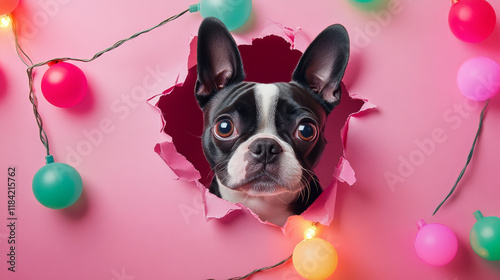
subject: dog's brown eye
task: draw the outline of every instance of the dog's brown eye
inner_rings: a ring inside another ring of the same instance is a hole
[[[224,139],[231,137],[234,133],[235,132],[234,125],[231,120],[227,119],[223,119],[219,121],[218,121],[215,126],[214,128],[214,132],[217,137]]]
[[[317,129],[315,125],[309,122],[304,122],[300,124],[299,125],[296,132],[296,137],[297,137],[302,140],[307,142],[311,142],[314,141],[317,135]]]

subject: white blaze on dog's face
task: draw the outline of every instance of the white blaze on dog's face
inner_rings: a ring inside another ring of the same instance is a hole
[[[312,170],[320,159],[326,143],[323,134],[327,116],[340,101],[341,89],[341,82],[349,56],[349,40],[346,30],[340,25],[333,25],[324,30],[310,45],[301,58],[292,76],[292,81],[288,83],[261,84],[244,81],[245,75],[241,58],[237,46],[229,32],[221,22],[214,18],[207,18],[201,24],[198,37],[198,77],[194,94],[204,114],[204,131],[201,138],[204,153],[215,175],[210,191],[230,201],[243,203],[261,218],[282,225],[291,214],[300,214],[320,195],[321,189]]]
[[[276,195],[285,192],[295,193],[302,189],[301,181],[302,177],[302,169],[301,165],[295,156],[294,150],[292,146],[279,137],[277,132],[275,115],[279,97],[279,89],[276,85],[270,84],[257,84],[254,91],[257,111],[257,129],[255,134],[240,144],[233,153],[227,165],[227,170],[226,187],[233,189],[238,189],[252,196],[257,196]]]

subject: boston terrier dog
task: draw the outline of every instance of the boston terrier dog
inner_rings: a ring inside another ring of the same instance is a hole
[[[200,24],[197,46],[197,81],[195,87],[195,96],[204,116],[204,131],[201,138],[204,153],[215,175],[209,190],[216,195],[231,202],[243,204],[263,220],[281,226],[285,224],[289,216],[300,214],[309,207],[320,194],[322,190],[313,171],[321,156],[325,146],[324,130],[327,116],[340,101],[341,91],[341,83],[349,58],[349,37],[344,27],[338,24],[330,26],[318,35],[303,54],[294,71],[289,83],[276,83],[266,84],[244,81],[245,75],[239,51],[233,38],[223,23],[214,18],[207,18]]]

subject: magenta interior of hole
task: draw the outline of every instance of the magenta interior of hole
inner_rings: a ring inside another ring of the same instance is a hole
[[[210,184],[213,174],[210,167],[203,154],[200,137],[203,130],[203,116],[194,96],[194,88],[197,76],[196,71],[196,65],[189,70],[183,86],[175,88],[170,94],[162,96],[157,105],[162,112],[165,122],[164,132],[171,136],[174,144],[178,152],[191,162],[201,175],[200,182],[206,186]],[[247,81],[266,83],[290,81],[292,73],[302,54],[299,50],[290,50],[290,44],[280,37],[276,36],[268,36],[253,41],[252,45],[243,45],[239,47],[244,66]],[[324,187],[331,181],[333,171],[343,151],[339,133],[349,114],[358,111],[362,104],[361,100],[352,100],[344,89],[340,105],[332,112],[327,123],[326,138],[330,142],[316,171]]]

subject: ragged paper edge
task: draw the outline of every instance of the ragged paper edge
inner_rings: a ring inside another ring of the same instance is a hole
[[[366,99],[359,96],[348,91],[351,98],[355,100],[362,100],[363,104],[359,111],[353,113],[349,115],[343,127],[340,132],[341,134],[341,140],[343,147],[343,154],[340,159],[333,174],[334,178],[341,182],[345,182],[351,186],[356,182],[355,172],[346,158],[346,151],[347,141],[350,119],[358,116],[365,111],[375,109],[377,106]]]
[[[306,220],[319,223],[326,226],[330,225],[334,218],[334,212],[338,182],[344,182],[352,186],[356,181],[355,172],[346,158],[346,150],[348,134],[348,130],[351,118],[357,117],[364,112],[376,108],[376,105],[371,103],[366,99],[347,90],[350,97],[354,100],[360,100],[364,103],[358,111],[350,114],[340,132],[343,151],[343,153],[339,160],[339,162],[333,172],[333,177],[334,179],[327,188],[325,188],[319,198],[305,211],[300,215]],[[286,235],[286,226],[294,220],[294,217],[290,217],[287,222],[283,230]]]
[[[209,189],[198,181],[202,177],[192,163],[177,151],[171,137],[165,133],[169,140],[157,144],[153,150],[161,157],[179,179],[193,184],[201,193],[206,221],[223,218],[232,212],[244,210],[250,213],[263,224],[278,226],[262,220],[248,208],[239,203],[233,203],[220,198],[209,192]],[[327,226],[333,221],[338,181],[353,185],[356,180],[354,171],[345,156],[348,130],[350,119],[367,110],[375,108],[376,106],[355,94],[349,92],[350,97],[364,102],[360,110],[349,115],[340,133],[343,147],[343,153],[332,175],[334,179],[330,184],[309,208],[299,216],[311,222],[317,222]],[[263,38],[267,36],[277,36],[282,38],[290,44],[291,49],[298,50],[303,53],[311,41],[305,36],[300,27],[293,29],[286,27],[279,23],[268,20],[258,35],[250,38],[241,35],[233,34],[237,45],[251,45],[253,40]],[[150,98],[147,102],[156,108],[162,118],[162,134],[165,123],[161,110],[157,105],[162,96],[170,94],[175,88],[183,85],[190,68],[196,65],[196,52],[197,36],[190,35],[188,45],[190,49],[186,65],[181,69],[173,86],[161,93]],[[291,216],[282,228],[284,234],[288,226],[295,216]]]

